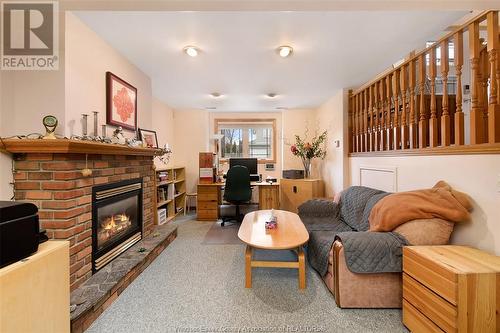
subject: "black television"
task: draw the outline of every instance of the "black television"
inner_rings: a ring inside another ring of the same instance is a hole
[[[258,169],[257,167],[258,163],[257,158],[230,158],[229,161],[229,167],[231,168],[234,166],[239,165],[247,167],[249,171],[250,175],[258,175]]]

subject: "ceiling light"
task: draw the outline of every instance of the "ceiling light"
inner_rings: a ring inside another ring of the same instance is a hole
[[[275,93],[269,93],[265,95],[269,98],[273,98],[277,97],[277,94]]]
[[[292,47],[287,45],[284,45],[277,48],[277,51],[280,56],[284,58],[288,57],[293,53],[293,49]]]
[[[213,106],[208,106],[206,107],[205,108],[205,109],[210,110],[214,110],[217,108]]]
[[[279,106],[277,107],[276,108],[276,109],[281,110],[287,110],[288,108],[287,107]]]
[[[193,46],[185,46],[183,50],[186,54],[192,57],[196,57],[198,54],[200,50],[197,47]]]
[[[213,98],[218,98],[223,96],[223,95],[217,92],[214,92],[209,95]]]

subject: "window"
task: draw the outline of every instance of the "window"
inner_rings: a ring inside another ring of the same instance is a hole
[[[275,119],[215,119],[215,132],[223,136],[220,142],[221,159],[225,159],[235,157],[247,157],[256,158],[261,162],[275,162]]]

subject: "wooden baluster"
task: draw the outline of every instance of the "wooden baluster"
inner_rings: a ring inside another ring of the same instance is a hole
[[[480,79],[481,77],[480,91],[479,104],[480,104],[483,116],[483,128],[484,130],[483,135],[482,142],[488,142],[488,82],[490,75],[489,73],[490,69],[488,58],[488,53],[486,48],[483,48],[482,52],[480,52]],[[485,39],[479,39],[482,46],[482,42]]]
[[[398,69],[394,71],[392,83],[392,89],[394,101],[394,106],[393,129],[393,149],[396,150],[400,149],[401,130],[399,122],[399,95],[400,91],[399,86],[399,76],[400,70]]]
[[[499,39],[499,30],[498,11],[492,11],[487,14],[487,28],[488,40],[487,44],[489,57],[490,73],[490,95],[488,109],[488,143],[495,143],[500,142],[500,106],[498,92],[498,87],[500,76],[500,62],[498,54],[500,46]]]
[[[351,95],[350,111],[351,117],[351,152],[355,152],[355,118],[354,114],[355,106],[355,96]]]
[[[429,123],[429,147],[438,147],[438,124],[437,115],[435,83],[436,75],[436,47],[432,46],[430,50],[430,55],[429,72],[431,92],[430,111],[431,113]]]
[[[441,146],[448,146],[451,144],[450,133],[450,118],[448,106],[448,82],[449,60],[448,54],[449,44],[447,39],[441,43],[441,69],[443,89],[442,100],[441,130]]]
[[[384,116],[385,107],[384,96],[385,82],[383,78],[379,83],[379,91],[380,107],[379,111],[380,117],[380,122],[379,126],[380,130],[380,139],[379,141],[380,145],[379,150],[383,151],[385,148],[386,144],[385,125],[385,114]]]
[[[361,143],[362,137],[362,92],[359,92],[357,96],[358,100],[358,104],[357,121],[358,130],[357,137],[357,151],[359,152],[363,151],[361,149],[362,141]]]
[[[386,76],[386,99],[387,103],[386,110],[387,114],[386,115],[386,129],[385,134],[387,138],[386,147],[387,151],[392,149],[392,127],[391,102],[391,96],[392,92],[391,85],[391,80],[392,74],[390,74]]]
[[[354,98],[354,107],[353,111],[354,117],[353,115],[354,131],[354,142],[353,140],[354,148],[354,152],[358,152],[357,148],[358,146],[357,136],[358,132],[357,117],[358,99],[358,95],[355,95]]]
[[[369,97],[368,98],[369,102],[368,113],[369,117],[368,122],[368,144],[367,151],[373,152],[371,151],[375,150],[373,149],[374,145],[374,135],[373,137],[374,131],[374,114],[373,107],[374,109],[373,100],[373,85],[370,85],[368,89],[368,93]]]
[[[369,113],[368,98],[369,88],[367,88],[363,91],[364,101],[363,124],[363,151],[366,152],[369,150],[368,147],[368,111]]]
[[[360,152],[363,152],[362,148],[363,144],[362,145],[363,131],[363,112],[364,108],[363,101],[363,91],[360,91],[358,95],[359,100],[359,104],[358,123],[359,128],[358,139],[358,148]]]
[[[419,57],[419,68],[418,72],[419,78],[419,122],[418,127],[419,131],[418,136],[419,148],[427,148],[427,140],[428,132],[427,119],[425,107],[425,90],[426,70],[426,66],[425,55],[421,54]]]
[[[470,125],[470,144],[478,144],[483,143],[484,128],[483,127],[483,114],[479,103],[480,85],[481,83],[479,63],[480,50],[479,35],[479,22],[474,22],[470,24],[468,29],[469,33],[469,52],[471,68],[471,102]]]
[[[375,140],[374,151],[378,151],[379,149],[380,144],[379,133],[379,104],[380,106],[379,99],[379,83],[375,81],[374,88],[374,112],[373,110],[375,126],[374,127],[374,138]]]
[[[408,146],[408,140],[409,136],[407,122],[407,100],[406,96],[407,92],[407,83],[406,70],[407,66],[402,66],[400,76],[400,83],[402,102],[401,125],[400,133],[401,141],[401,149],[406,149]]]
[[[455,145],[464,145],[464,114],[462,110],[462,77],[463,55],[463,32],[459,30],[454,36],[454,62],[457,80],[456,101],[456,111],[454,117],[454,125],[455,139],[454,141]]]
[[[417,133],[418,129],[417,126],[417,122],[415,112],[416,112],[415,107],[416,100],[415,96],[416,80],[416,61],[411,59],[409,66],[409,79],[410,99],[409,106],[410,110],[409,121],[409,149],[413,149],[417,148]]]

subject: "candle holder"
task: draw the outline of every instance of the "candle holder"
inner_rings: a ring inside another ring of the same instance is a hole
[[[94,118],[94,128],[93,135],[96,139],[98,136],[98,113],[100,112],[94,111],[93,110]]]
[[[101,135],[104,140],[107,136],[107,127],[104,123],[103,125],[101,125],[102,130],[102,134]]]
[[[82,137],[85,138],[88,136],[88,131],[87,133],[88,127],[88,114],[82,114]]]

